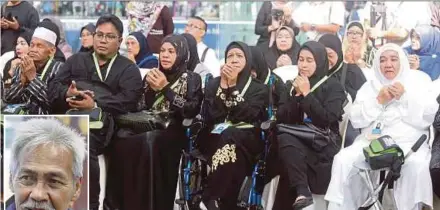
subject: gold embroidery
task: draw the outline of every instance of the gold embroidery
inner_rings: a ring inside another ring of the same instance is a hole
[[[219,165],[223,165],[229,162],[236,163],[234,162],[238,159],[237,158],[235,150],[236,149],[235,145],[231,145],[227,144],[222,148],[217,150],[213,156],[212,157],[212,165],[213,171],[215,171]]]

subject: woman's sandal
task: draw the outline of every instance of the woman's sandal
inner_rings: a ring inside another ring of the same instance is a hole
[[[293,209],[296,210],[300,210],[313,204],[313,199],[312,197],[298,196],[295,202],[292,206]]]

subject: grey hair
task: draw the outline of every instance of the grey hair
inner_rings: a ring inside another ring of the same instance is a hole
[[[23,152],[29,152],[41,145],[46,145],[50,144],[63,147],[71,151],[73,155],[73,167],[72,169],[74,178],[78,179],[83,176],[83,164],[85,160],[86,152],[86,146],[85,139],[80,134],[58,120],[54,118],[34,118],[21,123],[15,130],[15,138],[13,142],[11,151],[12,155],[10,163],[10,173],[14,178],[17,174],[20,165],[19,160]]]

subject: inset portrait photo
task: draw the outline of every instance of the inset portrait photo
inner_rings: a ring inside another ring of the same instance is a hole
[[[5,209],[10,210],[26,210],[31,209],[54,210],[88,210],[88,146],[89,116],[52,116],[10,115],[4,117],[4,151],[3,186]]]

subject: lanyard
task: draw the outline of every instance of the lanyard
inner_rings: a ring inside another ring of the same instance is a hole
[[[316,89],[329,78],[329,76],[325,76],[319,81],[311,88],[310,93],[311,93]],[[292,82],[292,86],[290,90],[290,94],[292,97],[291,93],[294,89],[293,83]]]
[[[251,83],[252,79],[252,77],[249,77],[249,78],[245,86],[242,91],[239,95],[241,95],[243,98],[245,94],[246,93]]]
[[[50,57],[50,58],[46,64],[44,68],[42,73],[39,78],[41,79],[39,80],[43,80],[43,78],[45,75],[51,63],[52,63],[53,57]]]
[[[93,57],[95,65],[96,70],[98,74],[98,75],[102,82],[104,82],[109,74],[109,73],[114,62],[117,56],[117,54],[112,58],[107,68],[106,74],[104,79],[103,79],[97,58],[95,54],[96,53],[93,53]]]
[[[159,96],[158,94],[158,96],[153,104],[152,108],[154,109],[155,108],[165,99],[165,97],[162,91]],[[170,86],[170,89],[174,89],[178,84],[180,80],[181,79],[177,79],[175,83]]]

